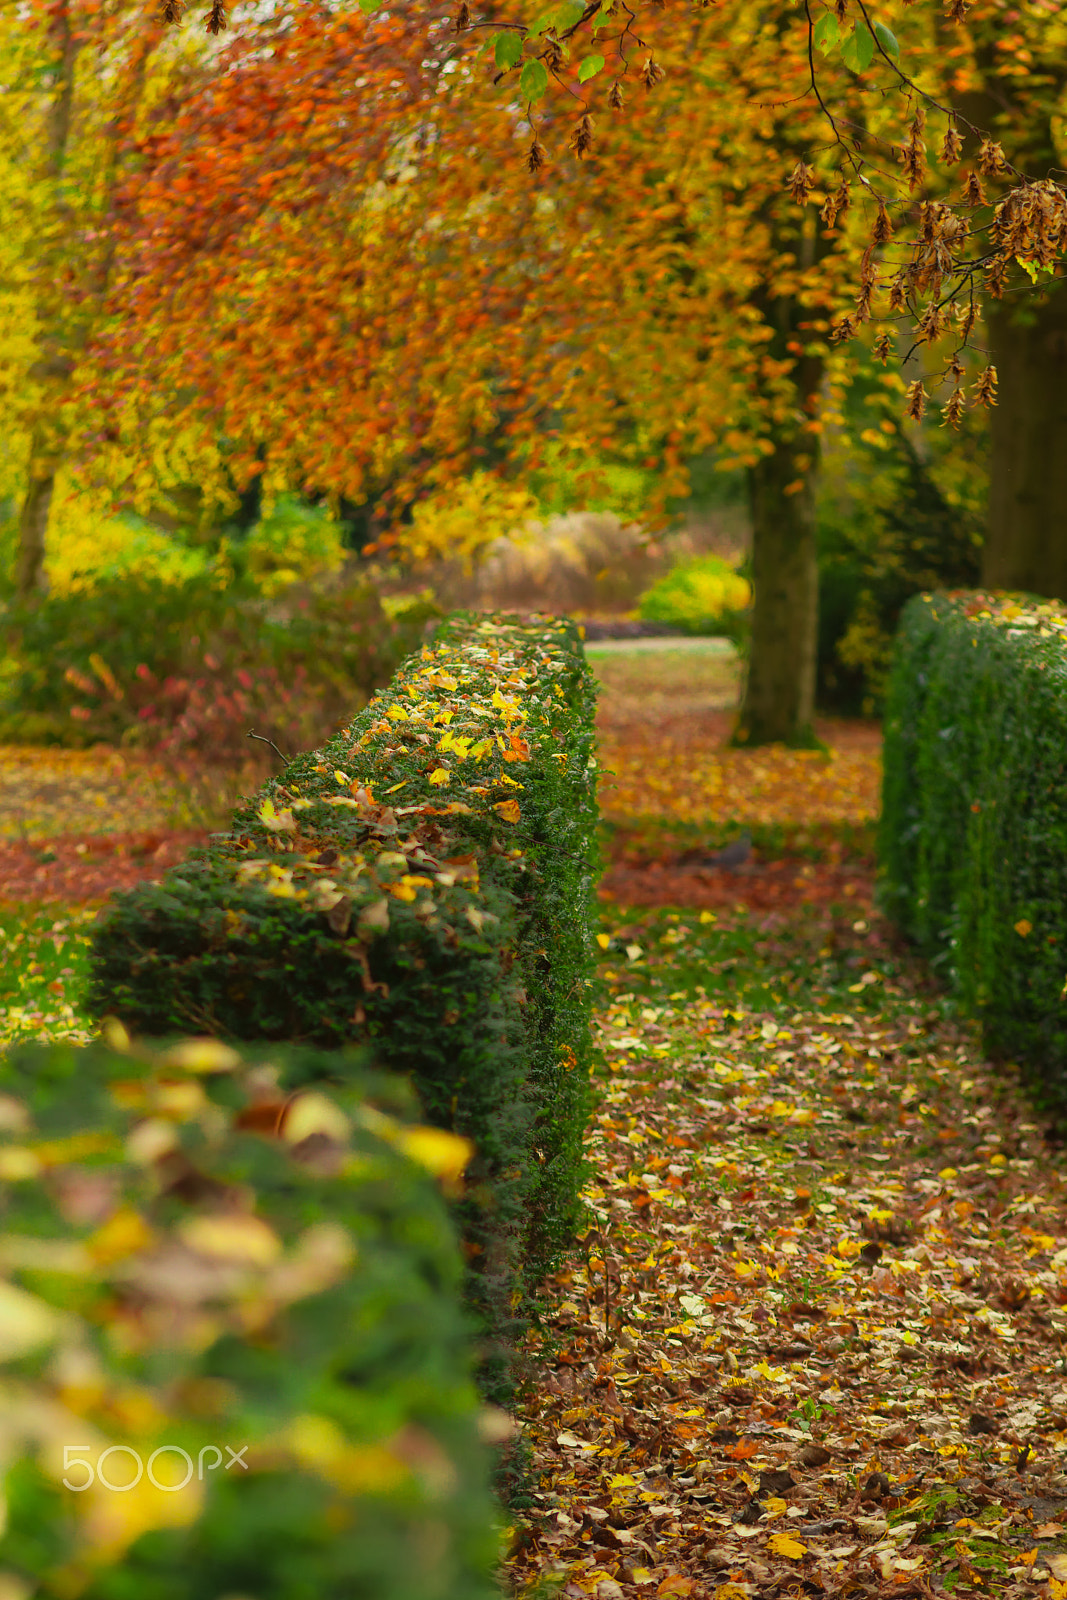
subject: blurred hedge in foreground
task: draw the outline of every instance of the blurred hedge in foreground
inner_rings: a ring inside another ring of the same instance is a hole
[[[1067,607],[1026,597],[959,593],[917,596],[904,608],[889,691],[885,729],[884,803],[880,839],[883,902],[889,913],[930,958],[966,1007],[981,1017],[988,1049],[1024,1063],[1050,1102],[1067,1103]]]
[[[265,1600],[489,1600],[497,1546],[465,1318],[459,1303],[461,1269],[454,1230],[427,1166],[455,1185],[470,1148],[452,1135],[408,1123],[402,1084],[371,1077],[349,1058],[344,1088],[285,1095],[281,1083],[330,1070],[307,1051],[247,1058],[205,1039],[157,1055],[127,1048],[25,1047],[0,1063],[0,1166],[5,1208],[0,1254],[0,1449],[9,1512],[0,1541],[0,1591],[71,1600],[193,1600],[241,1594]]]
[[[594,691],[577,632],[568,622],[459,618],[448,625],[352,723],[321,749],[296,760],[235,816],[233,831],[154,884],[114,897],[93,939],[90,1004],[96,1015],[118,1016],[133,1032],[157,1036],[194,1031],[239,1038],[287,1039],[331,1046],[366,1041],[380,1066],[412,1076],[429,1122],[471,1138],[477,1151],[461,1212],[472,1298],[492,1336],[484,1349],[486,1392],[505,1398],[510,1353],[535,1287],[569,1243],[581,1215],[582,1141],[588,1114],[595,822]]]

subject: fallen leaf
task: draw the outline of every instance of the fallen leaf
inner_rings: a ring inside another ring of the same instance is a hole
[[[808,1551],[808,1547],[794,1538],[784,1533],[772,1534],[767,1543],[768,1549],[775,1554],[793,1560],[797,1560],[803,1557]]]

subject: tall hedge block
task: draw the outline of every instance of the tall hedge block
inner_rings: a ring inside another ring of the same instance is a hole
[[[26,1047],[0,1062],[0,1190],[5,1210],[0,1262],[0,1477],[6,1513],[0,1532],[0,1590],[56,1600],[201,1600],[214,1595],[272,1600],[491,1600],[498,1544],[461,1290],[462,1268],[454,1226],[429,1168],[454,1183],[470,1148],[451,1134],[412,1124],[395,1080],[377,1081],[350,1060],[345,1090],[286,1093],[285,1081],[316,1076],[312,1055],[262,1051],[247,1058],[213,1041],[193,1041],[166,1051]]]
[[[1022,597],[964,594],[919,596],[909,602],[902,615],[886,711],[884,796],[880,846],[883,904],[931,960],[967,1008],[981,1017],[989,1050],[1025,1064],[1050,1101],[1067,1102],[1067,609],[1058,604]]]
[[[153,885],[117,897],[93,940],[91,1004],[98,1016],[114,1015],[137,1035],[161,1036],[190,1031],[235,1039],[283,1039],[329,1047],[366,1043],[380,1066],[412,1078],[429,1122],[471,1138],[477,1150],[462,1216],[473,1293],[506,1347],[524,1297],[564,1248],[579,1218],[583,1135],[588,1113],[595,825],[594,690],[577,631],[566,621],[458,617],[402,668],[388,688],[322,749],[300,757],[235,815],[232,830]]]

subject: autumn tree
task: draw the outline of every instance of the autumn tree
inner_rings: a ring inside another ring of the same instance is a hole
[[[4,10],[0,23],[0,181],[4,197],[5,229],[0,247],[6,266],[0,297],[0,398],[7,428],[23,452],[25,485],[19,509],[15,589],[24,600],[33,596],[44,583],[45,538],[57,480],[76,432],[84,438],[87,418],[79,415],[82,364],[99,322],[116,261],[115,200],[139,123],[159,100],[187,50],[185,43],[168,36],[145,6],[131,2],[104,10],[86,0],[31,4]]]
[[[838,47],[855,57],[858,37],[890,93],[878,113],[859,132],[849,123],[833,129],[840,171],[878,194],[883,203],[863,262],[858,305],[841,328],[849,336],[865,321],[882,321],[879,348],[888,356],[895,325],[897,355],[919,351],[924,367],[909,385],[907,412],[921,419],[930,396],[942,398],[945,423],[955,426],[969,401],[991,407],[991,493],[982,575],[990,587],[1024,588],[1057,598],[1067,595],[1067,422],[1060,375],[1067,342],[1067,300],[1061,283],[1067,235],[1067,197],[1062,180],[1062,96],[1067,83],[1067,16],[1059,1],[1023,9],[995,0],[952,4],[947,19],[933,6],[894,8],[909,32],[909,48],[899,60],[895,41],[857,0],[854,5],[822,11],[812,28],[813,43],[827,50],[819,90],[831,120]],[[965,349],[977,345],[981,369],[968,386]],[[897,161],[904,183],[885,165],[885,154]]]
[[[983,580],[989,587],[1027,590],[1051,597],[1067,598],[1067,399],[1063,367],[1067,357],[1067,297],[1055,259],[1063,237],[1064,217],[1053,186],[1067,157],[1062,131],[1062,101],[1067,82],[1067,14],[1060,5],[1012,10],[985,1],[969,14],[956,49],[950,90],[970,122],[990,131],[999,149],[982,151],[980,141],[971,136],[964,157],[976,203],[996,198],[1012,168],[1044,184],[1030,196],[1031,215],[1045,249],[1036,257],[1023,252],[1023,263],[989,275],[984,319],[990,355],[999,377],[998,403],[991,416],[991,488],[989,521],[983,555]],[[988,203],[978,212],[978,222],[993,235],[1022,230],[1011,206],[997,212]]]
[[[633,101],[595,128],[583,112],[546,99],[533,130],[521,99],[508,114],[485,91],[486,68],[445,28],[429,47],[417,13],[319,18],[296,11],[264,50],[264,24],[235,37],[202,95],[187,99],[173,129],[144,144],[145,170],[125,194],[134,221],[107,366],[124,372],[123,414],[130,449],[162,396],[186,387],[189,414],[234,441],[236,463],[357,500],[387,481],[412,493],[469,470],[487,433],[503,438],[513,463],[529,468],[553,436],[578,456],[625,453],[658,469],[664,498],[685,488],[684,458],[712,443],[749,472],[755,536],[756,594],[754,644],[742,729],[752,741],[805,738],[812,718],[817,593],[812,483],[818,460],[819,398],[830,323],[850,252],[841,197],[820,218],[798,210],[783,180],[817,130],[818,106],[804,102],[806,63],[782,78],[782,12],[741,5],[691,15],[685,36],[668,27],[654,53],[666,76],[638,72]],[[626,39],[619,36],[615,58],[570,63],[575,93],[591,75],[614,75],[621,101]]]

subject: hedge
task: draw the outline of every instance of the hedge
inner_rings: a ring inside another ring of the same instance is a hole
[[[477,1152],[461,1220],[471,1264],[470,1294],[494,1332],[485,1353],[488,1391],[502,1381],[530,1293],[566,1246],[581,1216],[582,1138],[588,1114],[595,824],[594,691],[576,628],[560,620],[457,617],[402,668],[388,688],[322,749],[296,759],[235,815],[232,831],[152,885],[116,897],[93,939],[90,1004],[97,1016],[114,1015],[136,1033],[157,1037],[192,1031],[239,1039],[286,1039],[330,1047],[367,1042],[383,1069],[411,1075],[429,1122],[473,1139]]]
[[[1067,607],[1022,596],[958,593],[916,596],[903,610],[889,690],[885,729],[885,773],[880,845],[883,903],[888,912],[929,957],[965,1008],[980,1016],[989,1052],[1021,1062],[1050,1104],[1067,1102],[1067,649]]]
[[[273,1054],[249,1060],[213,1041],[192,1041],[162,1054],[64,1046],[22,1048],[0,1063],[0,1165],[5,1207],[0,1286],[0,1422],[8,1518],[0,1537],[0,1591],[71,1600],[197,1600],[224,1595],[286,1600],[491,1600],[497,1544],[465,1314],[459,1300],[462,1270],[454,1226],[424,1162],[453,1182],[470,1148],[452,1135],[406,1122],[395,1080],[375,1081],[350,1062],[344,1092],[283,1094],[286,1078],[315,1076],[315,1061]]]

